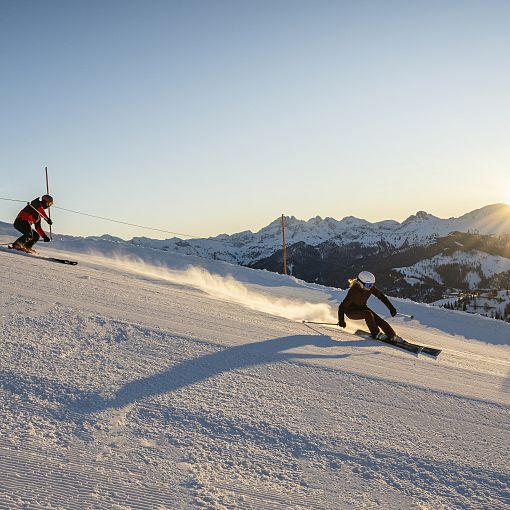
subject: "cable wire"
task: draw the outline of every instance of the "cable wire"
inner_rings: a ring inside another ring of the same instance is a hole
[[[9,201],[15,202],[26,203],[26,201],[13,199],[6,198],[0,197],[0,200]]]
[[[58,206],[52,206],[56,209],[61,210],[72,213],[103,220],[125,225],[144,229],[181,236],[193,238],[198,237],[195,235],[186,234],[160,229],[154,228],[122,221],[104,217],[82,212],[72,210],[68,209]]]
[[[104,217],[82,212],[69,209],[58,206],[52,206],[56,209],[80,215],[124,225],[155,231],[169,234],[191,238],[197,238],[198,236],[194,235],[175,232],[146,226],[122,221]],[[26,201],[1,197],[0,196],[0,200],[23,203],[31,203]],[[208,239],[211,240],[216,240],[214,239]]]

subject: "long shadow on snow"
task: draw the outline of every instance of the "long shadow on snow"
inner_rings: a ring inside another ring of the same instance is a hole
[[[93,405],[86,411],[95,412],[111,408],[120,408],[146,398],[175,391],[181,388],[189,386],[223,373],[251,366],[282,362],[291,360],[324,358],[333,359],[348,358],[350,354],[323,355],[317,354],[303,354],[287,351],[308,345],[322,348],[339,347],[364,347],[372,345],[364,341],[335,341],[330,336],[316,335],[294,335],[231,347],[202,357],[189,360],[174,366],[163,372],[127,383],[118,391],[114,399],[108,401],[104,401],[102,405]]]
[[[161,420],[187,427],[194,422],[205,433],[216,437],[224,436],[225,441],[250,441],[256,444],[271,447],[279,446],[293,458],[315,457],[325,462],[329,469],[336,470],[344,466],[358,471],[360,477],[375,478],[397,491],[415,497],[417,488],[424,498],[430,493],[432,483],[450,501],[455,501],[458,508],[466,509],[475,508],[482,501],[492,497],[493,508],[502,509],[509,495],[507,474],[487,467],[472,466],[459,460],[435,458],[426,454],[427,448],[413,454],[399,446],[399,441],[392,441],[386,446],[374,441],[360,441],[338,438],[325,440],[321,433],[300,433],[287,428],[271,427],[266,423],[262,428],[256,423],[249,423],[224,417],[218,418],[208,413],[195,413],[179,408],[160,408]],[[94,412],[115,408],[120,408],[153,396],[170,393],[227,372],[253,366],[290,361],[322,358],[337,359],[349,358],[352,354],[303,354],[287,351],[309,345],[321,348],[340,347],[373,347],[373,343],[361,340],[337,341],[328,336],[295,335],[232,347],[178,364],[163,372],[128,383],[121,387],[114,398],[88,410]],[[477,487],[476,503],[472,503],[470,489],[473,485]]]

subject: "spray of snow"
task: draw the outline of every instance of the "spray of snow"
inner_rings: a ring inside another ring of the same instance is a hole
[[[147,277],[167,281],[172,283],[190,286],[198,289],[217,299],[239,304],[255,310],[292,320],[301,320],[337,323],[336,310],[325,303],[314,303],[284,298],[280,298],[259,292],[240,282],[231,275],[224,276],[210,272],[201,267],[190,265],[181,271],[158,265],[150,264],[140,259],[117,257],[106,259],[102,257],[96,257],[101,259],[101,264],[108,264],[119,270],[127,271]]]

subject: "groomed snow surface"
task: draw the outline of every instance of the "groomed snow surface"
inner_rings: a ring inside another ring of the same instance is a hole
[[[2,249],[0,255],[2,274],[0,281],[0,401],[0,509],[233,509],[274,510],[415,509],[510,509],[510,324],[391,298],[399,311],[414,315],[416,320],[392,319],[395,329],[406,338],[444,349],[438,360],[410,354],[374,341],[362,340],[339,328],[302,325],[301,319],[336,322],[336,309],[345,292],[302,282],[292,278],[202,259],[135,248],[113,256],[107,243],[97,243],[95,255],[85,254],[84,244],[39,248],[46,254],[75,258],[80,265],[69,267]],[[348,324],[352,331],[362,324]],[[371,304],[383,313],[376,300]]]

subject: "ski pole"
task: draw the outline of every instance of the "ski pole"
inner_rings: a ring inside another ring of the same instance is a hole
[[[46,186],[47,193],[49,196],[49,188],[48,173],[48,169],[49,168],[45,167]],[[48,216],[50,219],[51,222],[51,207],[48,207]],[[50,223],[49,227],[50,235],[50,239],[52,239],[52,227]]]
[[[405,317],[410,319],[414,319],[414,315],[410,315],[401,313],[397,313],[398,317],[399,316]]]
[[[326,325],[333,325],[338,326],[338,323],[322,322],[318,322],[302,320],[302,323],[305,324],[309,324]]]

